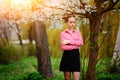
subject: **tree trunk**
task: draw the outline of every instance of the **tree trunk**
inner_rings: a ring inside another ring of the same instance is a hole
[[[21,47],[23,44],[22,39],[20,33],[17,33],[18,38],[20,42]]]
[[[8,36],[9,31],[8,28],[4,27],[6,28],[3,28],[3,32],[5,39],[9,45],[9,34]]]
[[[90,50],[89,59],[88,68],[86,76],[86,79],[84,80],[95,80],[96,66],[98,51],[98,43],[97,43],[99,31],[100,25],[100,15],[99,15],[96,13],[91,13],[91,18],[89,19],[90,21]]]
[[[117,69],[120,73],[120,24],[119,22],[119,27],[117,37],[115,46],[112,60],[111,65],[112,66],[116,66]]]
[[[20,42],[21,47],[23,44],[21,36],[19,27],[17,23],[16,24],[15,22],[16,26],[17,31],[16,31],[18,38]]]
[[[49,51],[48,40],[47,41],[46,27],[41,21],[35,21],[35,36],[36,46],[37,52],[38,66],[38,71],[43,77],[48,78],[53,77],[53,75],[51,63]]]
[[[30,26],[30,28],[28,32],[28,36],[30,44],[32,44],[33,39],[32,34],[33,26]]]

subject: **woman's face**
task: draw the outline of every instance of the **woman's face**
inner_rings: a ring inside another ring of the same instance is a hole
[[[66,22],[67,25],[69,29],[73,29],[75,25],[75,18],[74,17],[70,17],[69,19],[68,17],[68,22]]]

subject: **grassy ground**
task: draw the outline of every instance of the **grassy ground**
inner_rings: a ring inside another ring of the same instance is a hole
[[[29,75],[28,74],[33,72],[37,72],[37,61],[36,57],[26,57],[22,59],[22,60],[14,62],[15,63],[11,63],[7,65],[0,65],[0,80],[17,80],[25,76],[25,75]],[[62,72],[59,72],[59,63],[60,59],[54,58],[52,58],[52,66],[54,74],[54,78],[51,80],[63,80],[63,76]]]
[[[16,61],[6,65],[0,64],[0,80],[34,80],[32,79],[22,79],[27,76],[31,73],[35,73],[36,76],[37,70],[37,58],[32,56],[31,57],[29,56],[30,57],[25,57],[20,60],[21,61]],[[64,80],[63,75],[63,73],[59,71],[59,68],[60,58],[53,58],[51,59],[52,63],[52,70],[53,68],[54,77],[51,79],[44,79],[42,78],[38,79],[34,79],[37,80]],[[97,76],[97,80],[120,80],[119,73],[118,74],[112,73],[114,74],[104,73],[99,73]]]

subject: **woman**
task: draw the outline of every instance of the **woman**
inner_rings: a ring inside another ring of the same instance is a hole
[[[63,49],[63,54],[60,65],[60,71],[63,71],[65,80],[70,80],[71,74],[72,73],[73,80],[79,80],[80,72],[80,58],[79,51],[79,47],[83,45],[83,42],[82,37],[79,31],[78,31],[74,29],[75,25],[75,19],[74,15],[69,14],[69,15],[64,16],[63,18],[67,26],[67,30],[66,28],[65,30],[61,32],[60,36],[61,46],[62,51]]]

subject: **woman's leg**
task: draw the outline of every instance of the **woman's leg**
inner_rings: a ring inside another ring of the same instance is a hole
[[[80,76],[80,72],[73,72],[73,80],[79,80]]]
[[[65,70],[64,75],[65,80],[70,80],[71,74],[70,72],[66,71]]]

